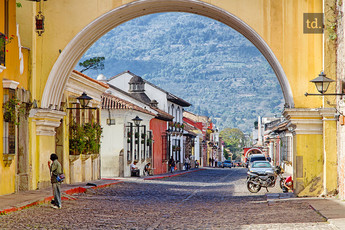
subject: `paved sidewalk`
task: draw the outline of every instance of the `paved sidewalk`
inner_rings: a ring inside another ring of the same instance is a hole
[[[320,198],[316,197],[312,198],[297,198],[291,193],[273,193],[271,194],[266,194],[267,200],[269,202],[277,202],[285,200],[300,200],[307,201],[312,209],[327,220],[327,221],[337,229],[345,230],[345,201],[338,200],[334,198]]]
[[[44,203],[49,203],[53,199],[52,192],[52,188],[48,186],[48,188],[36,190],[32,190],[18,193],[0,196],[0,215],[24,209],[31,206],[38,205]],[[188,173],[199,171],[204,169],[194,169],[187,171],[177,171],[172,174],[170,173],[144,177],[134,178],[119,178],[103,179],[94,181],[84,182],[72,184],[67,184],[63,183],[61,186],[62,200],[74,199],[71,195],[77,193],[84,193],[88,189],[95,189],[113,185],[128,180],[147,180],[160,179],[169,177],[182,175]]]

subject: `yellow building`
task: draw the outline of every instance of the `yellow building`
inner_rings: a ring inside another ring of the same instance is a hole
[[[0,137],[0,195],[12,193],[19,191],[31,189],[29,182],[30,178],[29,175],[31,158],[29,154],[29,141],[28,114],[32,104],[30,92],[28,90],[29,84],[29,74],[27,66],[28,56],[29,50],[21,46],[19,28],[16,24],[16,1],[0,0],[0,77],[2,81],[2,86],[0,89],[0,98],[2,98],[2,106],[0,106],[0,114],[4,115],[0,122]]]
[[[164,1],[140,0],[89,0],[81,2],[80,0],[58,1],[41,1],[37,2],[18,0],[24,6],[18,9],[17,19],[23,39],[22,43],[31,50],[29,59],[30,73],[30,89],[32,93],[32,100],[37,102],[37,108],[30,113],[30,148],[32,152],[32,163],[33,175],[30,180],[33,189],[49,185],[49,179],[46,163],[51,152],[55,152],[55,129],[60,126],[60,121],[66,113],[60,109],[64,90],[71,72],[82,56],[94,42],[109,31],[122,23],[140,16],[155,13],[177,11],[197,14],[209,17],[224,23],[242,34],[257,47],[271,65],[280,83],[286,104],[284,115],[290,122],[288,126],[294,129],[294,178],[297,194],[311,196],[337,189],[336,174],[337,148],[334,137],[336,130],[335,111],[319,97],[304,97],[305,92],[315,93],[314,86],[309,82],[322,70],[331,78],[335,78],[335,47],[333,41],[327,39],[330,32],[326,31],[324,36],[319,33],[305,33],[304,28],[307,22],[303,17],[304,13],[325,13],[325,22],[332,21],[335,13],[334,8],[335,1],[329,0],[291,1],[277,0],[273,1],[235,0],[176,0]],[[41,20],[39,24],[34,21]]]

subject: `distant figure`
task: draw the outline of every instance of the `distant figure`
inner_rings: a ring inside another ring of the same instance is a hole
[[[153,175],[153,171],[151,167],[151,163],[150,162],[146,164],[144,168],[144,175],[150,176],[148,175],[152,176]]]
[[[136,167],[137,161],[135,161],[130,165],[131,175],[132,176],[140,177],[140,172],[137,166]]]
[[[170,172],[173,173],[175,168],[175,162],[172,156],[170,157],[172,158],[170,158],[168,163],[170,168]]]
[[[198,160],[195,160],[195,167],[198,168],[199,168],[199,164]]]
[[[190,161],[188,157],[186,157],[185,160],[185,170],[188,170],[189,169]]]
[[[57,177],[63,173],[61,165],[58,160],[58,156],[54,153],[53,152],[50,156],[50,160],[53,162],[48,161],[48,166],[50,171],[52,187],[53,189],[54,201],[53,199],[51,208],[60,209],[61,207],[61,193],[60,188],[61,182],[58,182]]]

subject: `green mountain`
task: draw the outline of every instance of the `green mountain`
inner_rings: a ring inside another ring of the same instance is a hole
[[[185,110],[198,114],[208,116],[217,122],[218,128],[231,127],[239,128],[245,132],[250,132],[258,116],[272,116],[276,114],[280,114],[283,108],[284,101],[281,89],[275,74],[261,53],[243,36],[229,27],[217,21],[197,15],[184,13],[162,13],[141,17],[122,24],[105,35],[92,46],[84,55],[81,61],[96,56],[105,56],[105,69],[97,72],[92,70],[83,73],[95,78],[100,72],[107,77],[111,77],[127,69],[166,90],[184,99],[193,105]]]

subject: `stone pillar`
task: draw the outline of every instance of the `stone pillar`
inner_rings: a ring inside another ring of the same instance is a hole
[[[47,109],[32,109],[30,112],[30,116],[32,123],[33,123],[31,127],[35,129],[35,133],[32,133],[31,143],[32,155],[32,166],[34,170],[33,174],[33,178],[34,188],[43,188],[47,187],[51,185],[50,180],[50,174],[49,169],[47,164],[50,157],[50,154],[55,152],[55,128],[59,127],[61,119],[65,116],[65,112],[55,110]]]
[[[293,169],[294,191],[297,196],[319,196],[323,191],[323,156],[323,124],[322,117],[318,109],[299,109],[293,108],[291,109],[285,109],[283,113],[284,117],[288,119],[289,121],[288,127],[294,128],[293,145],[294,143],[293,154]]]
[[[320,113],[322,117],[323,123],[323,144],[324,160],[323,171],[324,169],[323,176],[324,180],[323,181],[323,189],[324,187],[323,194],[326,195],[331,194],[335,195],[338,187],[337,178],[337,130],[336,125],[337,125],[335,117],[336,110],[333,108],[323,108],[325,109],[320,109]]]

